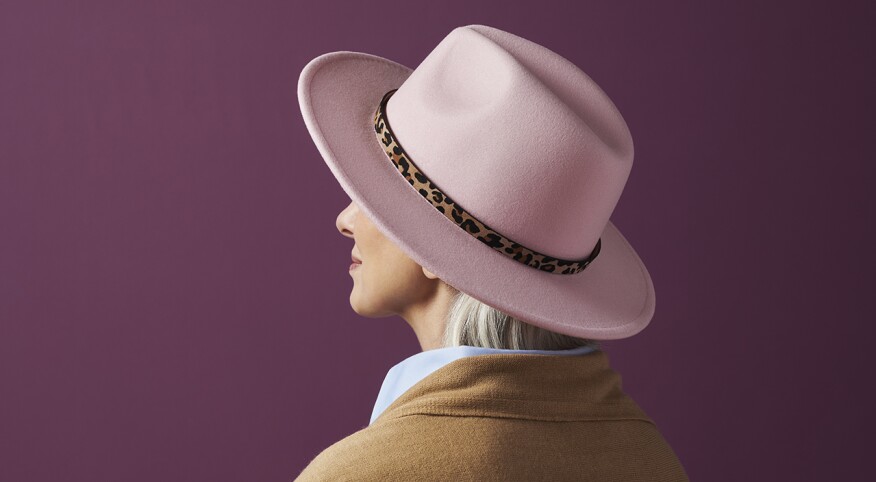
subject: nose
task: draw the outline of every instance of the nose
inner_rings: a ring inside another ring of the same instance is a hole
[[[336,227],[341,234],[352,239],[354,237],[352,231],[354,227],[354,221],[358,208],[354,202],[351,202],[345,209],[340,212],[336,219]]]

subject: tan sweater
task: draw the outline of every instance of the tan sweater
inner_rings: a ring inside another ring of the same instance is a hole
[[[333,444],[316,456],[295,481],[583,481],[688,481],[688,477],[674,452],[659,432],[655,424],[621,388],[621,376],[610,368],[606,352],[598,351],[578,356],[559,356],[528,354],[489,354],[460,358],[438,369],[400,396],[370,425]]]

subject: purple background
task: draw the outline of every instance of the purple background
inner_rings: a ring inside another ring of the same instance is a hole
[[[873,363],[867,351],[873,345],[873,202],[866,193],[873,184],[873,19],[867,3],[765,2],[429,2],[73,2],[22,1],[0,5],[0,481],[239,481],[292,479],[321,450],[366,425],[383,376],[393,364],[420,350],[412,331],[400,318],[365,319],[349,307],[351,241],[335,231],[335,216],[349,201],[314,148],[301,118],[295,91],[299,71],[310,58],[336,49],[374,53],[413,67],[454,27],[474,22],[496,26],[543,44],[581,66],[608,92],[626,118],[634,137],[637,161],[613,218],[648,265],[657,290],[656,316],[642,334],[605,345],[626,389],[655,420],[694,480],[840,480],[866,477],[874,427]]]

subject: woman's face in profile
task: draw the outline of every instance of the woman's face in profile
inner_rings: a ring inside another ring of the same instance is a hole
[[[341,234],[354,240],[350,263],[354,258],[362,261],[350,267],[350,274],[353,279],[353,287],[350,297],[350,303],[355,312],[363,316],[376,317],[402,313],[424,296],[431,287],[430,279],[425,276],[423,268],[401,251],[396,244],[382,234],[355,202],[351,202],[337,217],[336,225]]]

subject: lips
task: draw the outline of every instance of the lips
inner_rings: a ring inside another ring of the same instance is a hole
[[[362,264],[362,260],[354,254],[355,252],[355,246],[353,250],[351,253],[351,259],[352,263],[349,267],[349,271],[352,272],[358,268]]]
[[[349,270],[352,271],[354,270],[360,266],[362,262],[360,258],[359,258],[355,255],[351,253],[351,259],[352,263],[349,267]]]

